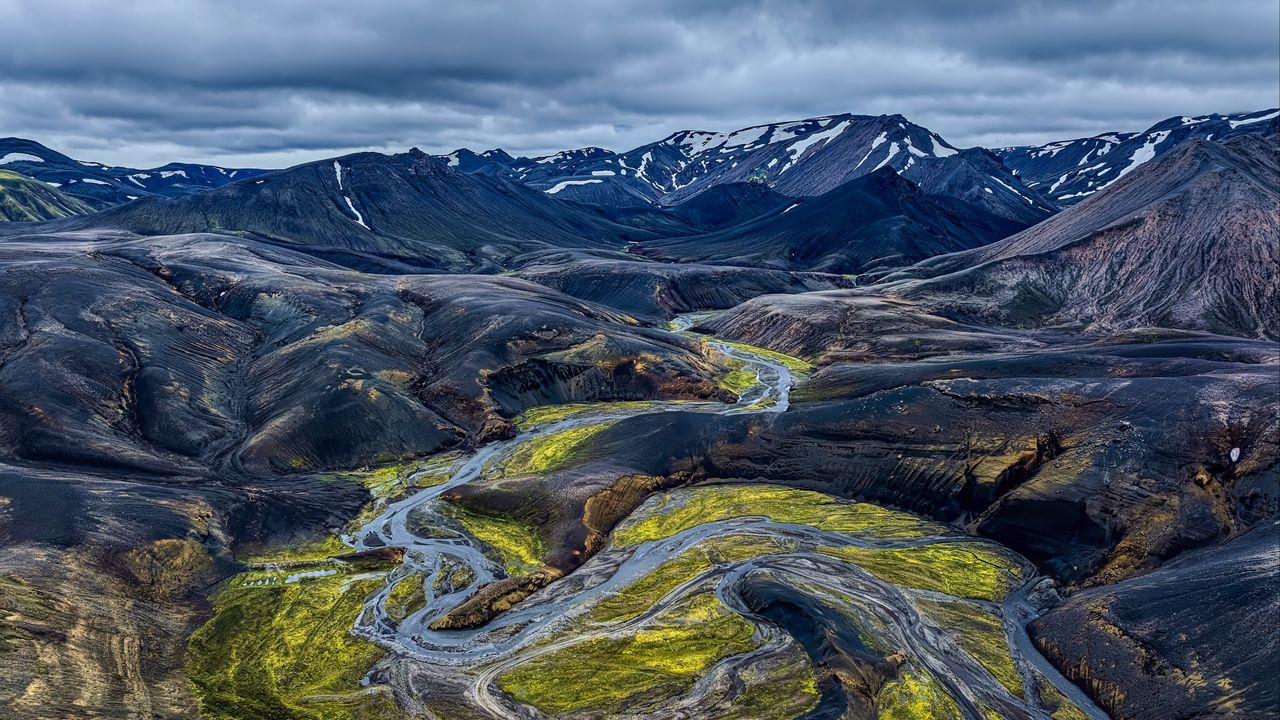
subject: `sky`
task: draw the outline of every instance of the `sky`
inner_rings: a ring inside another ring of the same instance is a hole
[[[722,130],[834,113],[902,114],[959,146],[1033,144],[1118,130],[1141,130],[1168,116],[1257,110],[1280,106],[1280,3],[1275,0],[930,0],[528,0],[449,0],[0,0],[0,136],[28,137],[80,159],[142,168],[178,161],[276,168],[359,150],[448,152],[461,146],[533,155],[592,145],[625,151],[683,129]]]

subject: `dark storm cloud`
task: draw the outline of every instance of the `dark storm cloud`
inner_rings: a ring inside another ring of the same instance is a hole
[[[902,113],[960,144],[1012,144],[1145,126],[1168,115],[1259,109],[1280,104],[1280,9],[1274,0],[1224,2],[1081,0],[1072,3],[986,0],[918,2],[769,0],[686,2],[672,0],[469,2],[282,0],[184,2],[177,0],[11,0],[0,4],[0,133],[32,137],[79,157],[141,166],[176,159],[276,166],[362,148],[400,150],[414,144],[431,151],[501,146],[516,154],[593,144],[626,149],[682,128],[730,129],[761,122],[838,112]]]

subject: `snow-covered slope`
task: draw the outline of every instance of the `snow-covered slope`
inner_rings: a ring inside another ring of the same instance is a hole
[[[1057,208],[1038,193],[1022,185],[998,158],[982,149],[959,150],[933,132],[898,115],[872,116],[844,114],[749,127],[731,132],[681,131],[656,142],[617,154],[594,147],[512,162],[507,173],[511,178],[566,199],[617,206],[675,205],[722,183],[760,182],[783,194],[796,197],[820,195],[848,181],[887,166],[921,187],[925,192],[963,199],[997,215],[1032,224],[1053,213]]]
[[[1059,205],[1072,205],[1106,187],[1142,164],[1192,139],[1221,140],[1244,134],[1270,134],[1280,128],[1280,110],[1273,109],[1228,115],[1214,114],[1196,117],[1177,116],[1169,118],[1140,133],[1106,133],[1092,137],[1052,142],[1046,145],[1002,148],[994,152],[1015,172],[1025,185],[1035,189]]]

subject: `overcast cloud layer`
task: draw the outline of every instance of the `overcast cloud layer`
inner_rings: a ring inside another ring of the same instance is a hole
[[[1170,115],[1257,110],[1280,105],[1280,4],[1273,0],[1011,1],[747,0],[545,0],[440,2],[300,0],[0,0],[0,134],[33,138],[78,158],[145,168],[173,160],[274,168],[361,149],[401,151],[415,145],[429,152],[502,147],[513,154],[538,154],[589,144],[624,150],[684,129],[728,130],[760,123],[834,113],[901,113],[961,146],[1038,143],[1114,130],[1140,130]]]

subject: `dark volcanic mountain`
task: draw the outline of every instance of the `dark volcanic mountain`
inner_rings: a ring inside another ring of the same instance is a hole
[[[929,192],[965,200],[998,215],[1031,225],[1053,213],[1057,206],[1026,187],[993,155],[979,148],[960,151],[926,128],[910,123],[900,115],[862,116],[845,114],[747,128],[727,133],[683,130],[664,139],[620,154],[592,148],[511,163],[509,174],[512,178],[570,200],[618,206],[641,206],[652,203],[677,204],[720,184],[752,181],[765,184],[786,196],[822,195],[849,180],[888,166]]]
[[[593,206],[594,211],[614,222],[632,227],[651,231],[658,235],[670,237],[692,235],[726,228],[741,224],[793,203],[794,199],[780,194],[761,183],[730,183],[717,186],[678,205],[673,206],[617,207],[602,205]]]
[[[1273,110],[1227,115],[1214,114],[1197,117],[1178,116],[1169,118],[1140,133],[1107,133],[1093,137],[1053,142],[1042,146],[1000,148],[994,152],[1026,185],[1050,197],[1056,203],[1064,206],[1077,203],[1109,185],[1147,161],[1172,150],[1187,141],[1197,139],[1221,141],[1243,134],[1267,135],[1280,131],[1280,111]]]
[[[668,260],[711,262],[792,270],[809,270],[834,273],[860,273],[907,265],[924,258],[988,244],[1025,226],[959,201],[928,195],[892,170],[884,168],[869,175],[854,179],[819,197],[797,201],[756,220],[714,233],[642,243],[639,253]]]
[[[495,269],[504,261],[521,253],[555,247],[620,248],[628,241],[652,237],[648,233],[612,223],[595,214],[507,180],[455,172],[446,162],[416,151],[392,156],[364,153],[304,165],[181,199],[151,198],[70,222],[59,229],[112,228],[149,235],[238,231],[336,260],[352,267],[457,271]]]
[[[56,219],[92,212],[91,208],[84,203],[61,192],[47,184],[11,171],[0,170],[0,222],[26,222]]]
[[[174,163],[148,170],[108,166],[101,163],[78,161],[33,141],[19,138],[0,138],[0,164],[53,186],[97,209],[125,203],[138,198],[151,196],[180,197],[224,186],[230,183],[264,174],[269,171],[257,169],[232,169],[196,164]]]
[[[1276,153],[1277,136],[1246,135],[1224,143],[1194,140],[1132,172],[1102,193],[1006,240],[957,254],[936,257],[909,268],[895,277],[933,279],[903,283],[885,291],[895,295],[926,300],[928,305],[946,312],[1035,325],[1068,323],[1114,329],[1153,326],[1206,330],[1249,337],[1280,338],[1280,163]]]
[[[0,460],[39,459],[150,472],[194,472],[211,466],[252,474],[373,464],[383,458],[434,452],[475,438],[494,439],[512,431],[506,419],[533,403],[726,395],[706,379],[712,370],[697,343],[637,324],[626,316],[520,279],[462,275],[394,276],[361,274],[302,254],[250,240],[206,234],[146,238],[99,232],[21,236],[0,240]]]

